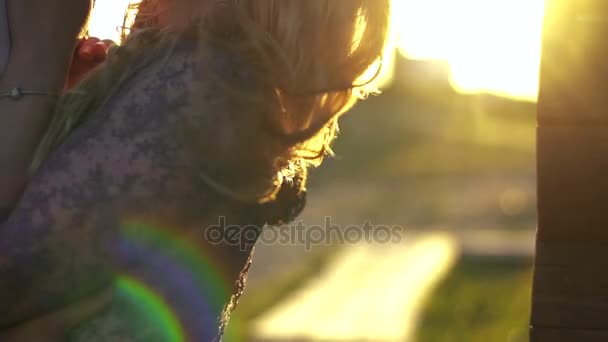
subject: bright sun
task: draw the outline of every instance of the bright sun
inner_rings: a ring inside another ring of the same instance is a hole
[[[542,23],[544,12],[544,0],[393,0],[394,24],[400,36],[399,43],[401,52],[407,57],[417,59],[437,59],[446,60],[451,66],[451,82],[456,89],[463,92],[471,93],[483,91],[516,98],[534,101],[537,97],[542,35]]]
[[[94,36],[105,39],[111,39],[115,41],[120,41],[120,31],[119,27],[123,24],[124,15],[131,0],[101,0],[96,2],[95,7],[91,15],[89,26],[89,31],[92,36]]]
[[[393,0],[394,25],[399,35],[400,51],[407,57],[417,59],[439,59],[448,61],[452,71],[451,82],[458,91],[469,93],[485,92],[532,101],[536,100],[537,95],[541,48],[542,22],[544,10],[544,0]],[[130,0],[99,0],[91,18],[90,30],[91,34],[104,38],[118,39],[118,28],[122,22],[122,17]]]

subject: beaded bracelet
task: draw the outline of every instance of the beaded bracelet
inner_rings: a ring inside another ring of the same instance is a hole
[[[51,96],[58,97],[59,95],[55,93],[45,92],[40,91],[24,90],[19,87],[15,87],[10,90],[5,92],[1,92],[0,95],[0,99],[5,98],[9,98],[16,101],[19,100],[25,96],[31,95],[40,96]]]

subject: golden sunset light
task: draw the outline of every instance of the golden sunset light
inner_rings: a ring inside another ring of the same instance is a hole
[[[451,67],[451,82],[458,91],[469,93],[484,92],[527,100],[536,100],[540,62],[544,0],[393,0],[394,25],[399,35],[400,50],[406,57],[416,59],[433,59],[446,60]]]
[[[89,31],[92,36],[98,37],[104,39],[111,39],[117,42],[120,40],[120,26],[123,25],[123,19],[128,6],[131,1],[127,0],[105,0],[101,1],[97,1],[89,22]]]
[[[399,49],[407,58],[447,60],[451,68],[451,82],[456,90],[466,93],[487,92],[503,96],[532,101],[536,101],[541,48],[542,24],[545,0],[393,0],[394,28],[398,36]],[[129,0],[107,0],[98,2],[91,19],[90,29],[91,35],[119,40],[119,28]]]
[[[223,330],[238,298],[240,302],[225,331],[227,340],[426,341],[527,341],[536,321],[538,255],[548,252],[538,248],[539,232],[557,228],[542,223],[557,218],[580,219],[579,210],[568,216],[561,202],[543,206],[541,201],[556,197],[564,182],[583,200],[589,191],[575,192],[597,166],[594,149],[601,111],[604,14],[595,7],[603,1],[493,0],[226,0],[226,4],[179,0],[97,0],[87,25],[80,32],[65,92],[57,103],[49,129],[40,146],[67,149],[56,136],[70,138],[71,131],[90,147],[83,150],[103,177],[100,187],[84,178],[89,168],[79,167],[73,173],[108,198],[108,187],[120,190],[112,210],[121,240],[109,252],[126,259],[117,269],[118,309],[134,321],[122,320],[121,333],[170,336],[188,340],[193,333],[208,334],[207,321],[196,321],[200,309],[224,309],[220,320]],[[148,195],[131,208],[130,193],[151,184],[160,171],[171,185],[179,180],[179,194],[162,183],[145,191],[172,199],[170,217],[149,215],[159,205]],[[241,183],[254,186],[271,182],[277,196],[249,194]],[[104,332],[105,316],[91,321],[91,333]],[[83,135],[85,118],[104,134]],[[18,99],[29,93],[9,88],[4,97]],[[586,209],[599,196],[593,192],[579,207]],[[138,159],[134,168],[120,162]],[[130,210],[139,215],[119,220]],[[581,172],[569,172],[575,160]],[[326,158],[326,171],[316,170]],[[586,141],[583,130],[594,128]],[[35,88],[29,94],[48,95]],[[196,206],[196,212],[176,210]],[[115,134],[114,144],[103,135]],[[213,205],[206,214],[207,196]]]

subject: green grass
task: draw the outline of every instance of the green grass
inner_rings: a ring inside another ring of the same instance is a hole
[[[503,341],[514,342],[527,341],[528,324],[530,313],[530,305],[532,264],[532,260],[487,258],[468,258],[462,259],[429,299],[419,327],[416,342],[499,342]]]

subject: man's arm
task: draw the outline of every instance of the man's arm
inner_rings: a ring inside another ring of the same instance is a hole
[[[8,0],[8,18],[11,40],[9,63],[4,74],[0,76],[0,92],[9,91],[15,87],[52,94],[60,94],[64,87],[77,36],[90,11],[90,0],[51,1],[45,0]],[[53,95],[36,95],[24,97],[17,101],[6,98],[0,98],[0,196],[0,208],[7,210],[12,209],[21,195],[27,182],[29,164],[36,148],[49,123],[56,99]]]

